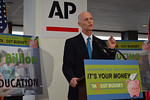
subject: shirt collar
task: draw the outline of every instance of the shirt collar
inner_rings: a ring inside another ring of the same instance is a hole
[[[81,33],[85,41],[86,44],[87,40],[88,36],[86,35],[82,32]],[[93,36],[92,34],[90,37],[92,42]]]

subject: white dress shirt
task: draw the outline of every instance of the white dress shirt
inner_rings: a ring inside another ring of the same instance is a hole
[[[82,32],[81,33],[84,39],[86,46],[87,44],[87,39],[89,37]],[[91,48],[92,50],[92,45],[93,35],[91,35],[90,38],[91,38],[90,41]]]

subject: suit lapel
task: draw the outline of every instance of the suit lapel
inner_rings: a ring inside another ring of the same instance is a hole
[[[89,59],[89,57],[87,49],[85,42],[81,33],[80,33],[78,37],[79,39],[78,40],[78,44],[81,51],[81,53],[83,56],[83,58],[88,59]]]
[[[92,47],[93,47],[92,56],[92,58],[95,58],[97,55],[97,51],[96,53],[97,47],[97,46],[95,42],[96,38],[93,34],[93,36]]]

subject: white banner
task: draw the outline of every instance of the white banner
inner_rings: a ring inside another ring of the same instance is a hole
[[[73,36],[79,33],[79,27],[77,23],[78,23],[78,16],[83,10],[83,1],[81,0],[60,0],[56,1],[52,0],[43,0],[42,3],[42,29],[43,37],[68,37]]]

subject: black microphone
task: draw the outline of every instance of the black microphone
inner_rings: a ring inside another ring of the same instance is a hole
[[[97,41],[99,40],[95,40],[96,44],[100,47],[101,50],[111,58],[114,58],[111,56],[110,55],[107,51],[107,50],[117,52],[122,55],[122,57],[126,60],[127,60],[123,54],[118,50],[109,48],[110,47],[103,46]]]
[[[98,40],[95,40],[95,43],[99,46],[100,50],[102,50],[105,54],[111,58],[114,58],[111,56],[110,55],[107,51],[107,50],[111,50],[109,48],[101,45]]]
[[[104,53],[106,50],[104,49],[111,50],[115,50],[110,48],[109,48],[105,46],[102,46],[97,39],[96,41],[95,39],[96,44],[103,50],[105,50]]]

